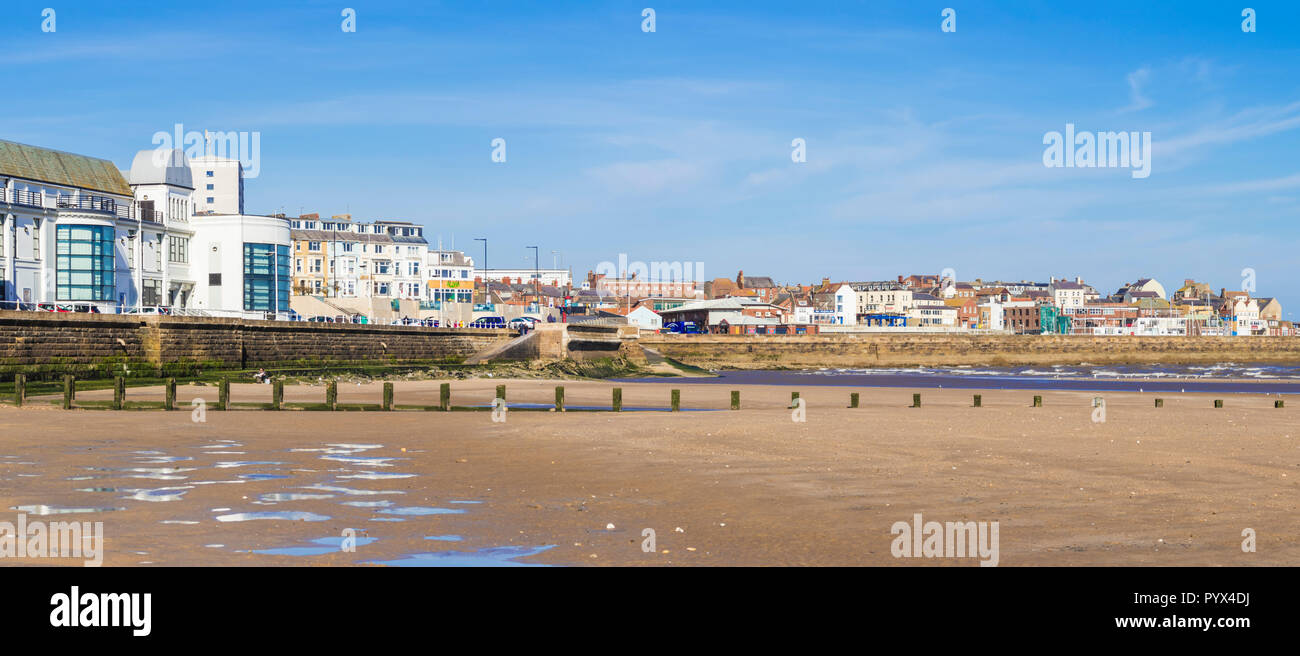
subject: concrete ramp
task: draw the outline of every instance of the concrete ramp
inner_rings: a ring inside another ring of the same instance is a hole
[[[465,364],[480,364],[495,360],[524,360],[535,359],[539,357],[538,343],[540,334],[534,331],[520,336],[502,344],[496,344],[476,353],[465,360]]]
[[[634,360],[640,360],[644,357],[634,343],[638,334],[635,328],[578,324],[539,324],[535,329],[504,344],[493,346],[483,350],[466,360],[466,364],[477,364],[497,360],[590,360],[615,357],[628,357]]]

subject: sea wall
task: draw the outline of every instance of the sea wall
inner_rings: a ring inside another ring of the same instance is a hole
[[[105,376],[123,373],[143,375],[210,369],[276,368],[298,366],[413,364],[461,361],[480,350],[510,339],[508,330],[431,328],[422,327],[261,321],[223,318],[104,315],[0,311],[0,377],[19,372],[67,372],[85,376]]]
[[[1026,335],[882,334],[756,335],[682,335],[646,333],[640,338],[640,344],[687,364],[712,369],[731,368],[738,369],[973,365],[989,365],[1162,363],[1185,364],[1228,362],[1300,362],[1300,338],[1276,337],[1193,337]]]

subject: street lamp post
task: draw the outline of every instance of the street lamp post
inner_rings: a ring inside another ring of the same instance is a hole
[[[487,238],[475,238],[474,241],[482,241],[484,249],[483,270],[483,275],[484,289],[483,298],[485,305],[489,297],[489,289],[488,250],[488,242]]]
[[[530,248],[534,250],[535,260],[535,272],[534,277],[535,297],[535,301],[537,305],[538,312],[540,312],[541,303],[540,302],[540,288],[539,265],[539,251],[537,246],[530,246],[525,248]]]

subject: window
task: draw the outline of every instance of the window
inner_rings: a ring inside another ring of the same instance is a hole
[[[417,261],[409,261],[408,264],[408,276],[414,277],[420,275],[420,263]]]
[[[384,247],[381,245],[375,245],[374,250],[375,254],[380,254],[384,252]]]
[[[115,292],[113,243],[115,232],[110,226],[71,226],[57,226],[56,241],[56,282],[58,299],[68,301],[113,301]]]
[[[156,279],[144,279],[142,285],[142,294],[141,299],[143,305],[154,306],[162,304],[162,285],[160,280]]]
[[[210,170],[206,170],[206,177],[210,178],[214,177],[214,171]]]
[[[389,283],[385,282],[375,282],[374,285],[375,295],[380,296],[389,296]]]
[[[342,249],[344,253],[349,253],[353,252],[354,248],[354,244],[350,242],[344,242],[342,245]]]
[[[321,258],[314,258],[311,261],[310,273],[321,273]]]
[[[297,258],[295,262],[295,273],[302,273],[302,264],[303,260],[301,258]]]
[[[390,261],[386,260],[377,260],[375,263],[375,273],[378,275],[385,275],[389,274]]]
[[[308,251],[321,251],[321,242],[317,241],[310,241],[308,245]]]
[[[206,197],[206,203],[211,204],[213,204],[215,201],[214,197]]]
[[[289,260],[289,246],[268,244],[244,243],[244,309],[254,311],[288,311],[290,291]]]
[[[214,184],[210,183],[206,184],[206,190],[210,191],[214,190]]]
[[[32,234],[33,238],[33,259],[37,260],[41,259],[40,241],[41,219],[38,218],[33,220]]]

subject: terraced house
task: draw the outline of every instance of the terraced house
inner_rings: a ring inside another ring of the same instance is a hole
[[[337,215],[325,221],[316,214],[307,214],[291,220],[293,247],[293,294],[340,298],[403,299],[417,301],[426,299],[426,281],[428,245],[423,233],[423,226],[401,221],[354,222],[350,215]]]
[[[180,150],[147,150],[136,154],[129,172],[122,172],[109,160],[0,140],[0,308],[60,311],[164,312],[243,317],[288,316],[288,223],[272,217],[211,213],[195,214],[192,166]]]

